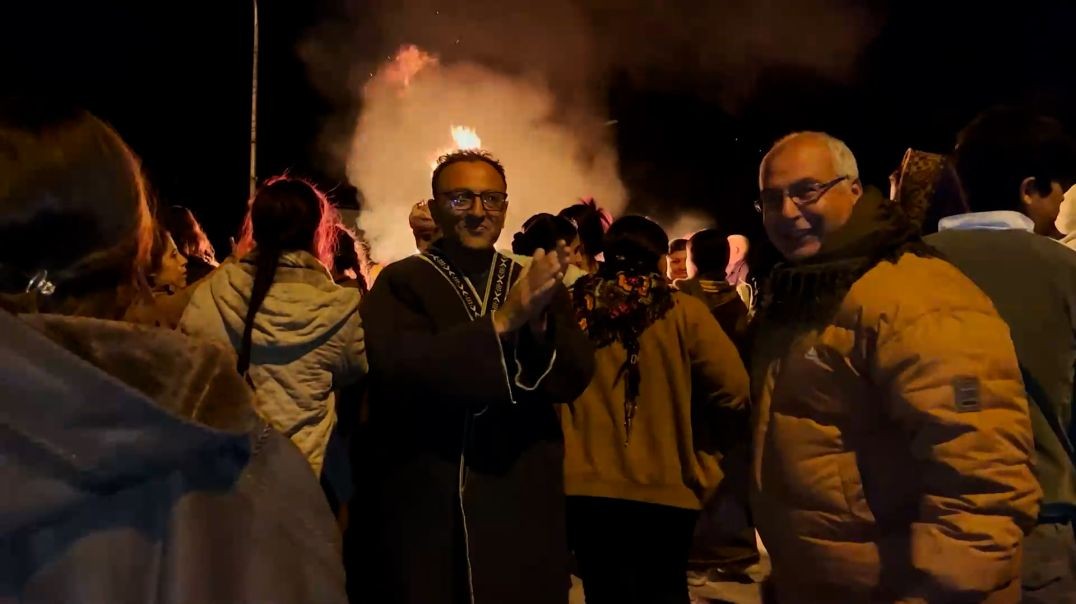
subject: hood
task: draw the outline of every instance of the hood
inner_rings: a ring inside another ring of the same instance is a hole
[[[1076,184],[1067,190],[1060,206],[1058,215],[1055,221],[1055,226],[1062,235],[1071,235],[1076,234]]]
[[[0,456],[0,483],[19,487],[0,492],[0,535],[36,525],[98,496],[134,486],[178,470],[202,484],[225,485],[234,481],[250,456],[252,432],[265,428],[252,409],[252,393],[235,371],[234,356],[220,345],[196,341],[175,332],[102,320],[51,315],[14,316],[0,312],[0,381],[4,386],[4,404],[0,406]]]
[[[295,346],[305,347],[316,343],[328,333],[333,332],[349,317],[359,310],[360,298],[359,290],[337,286],[327,270],[313,255],[306,252],[289,252],[282,256],[269,293],[255,316],[252,340],[254,346],[284,348]],[[210,279],[207,286],[232,341],[240,341],[243,332],[256,268],[251,260],[224,264]]]

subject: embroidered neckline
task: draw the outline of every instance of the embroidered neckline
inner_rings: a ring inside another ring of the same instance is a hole
[[[418,256],[434,267],[453,287],[472,321],[500,308],[506,299],[513,262],[510,258],[495,252],[492,258],[484,297],[479,295],[472,282],[458,270],[442,252],[435,248],[431,248]]]

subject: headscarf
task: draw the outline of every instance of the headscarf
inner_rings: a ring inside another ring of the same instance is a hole
[[[633,421],[637,407],[641,376],[639,369],[639,337],[651,325],[662,318],[675,305],[666,278],[657,273],[642,273],[604,268],[600,274],[581,277],[571,289],[576,319],[580,326],[598,349],[619,341],[627,351],[627,357],[616,378],[625,377],[624,423],[626,434],[625,446],[630,439]]]
[[[905,154],[894,183],[896,189],[893,201],[897,203],[904,212],[912,226],[926,233],[937,232],[937,222],[944,217],[969,212],[968,206],[954,168],[949,158],[943,155],[908,149]]]

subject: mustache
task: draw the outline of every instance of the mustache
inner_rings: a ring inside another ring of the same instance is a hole
[[[483,216],[476,216],[468,214],[463,219],[463,224],[466,226],[464,227],[473,228],[477,227],[481,225],[486,221],[487,217]]]

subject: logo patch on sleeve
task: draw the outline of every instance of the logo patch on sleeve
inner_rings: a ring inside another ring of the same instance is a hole
[[[979,411],[981,410],[980,382],[977,377],[958,377],[953,380],[954,399],[956,410],[961,413]]]

